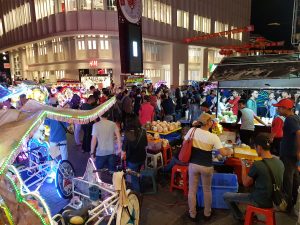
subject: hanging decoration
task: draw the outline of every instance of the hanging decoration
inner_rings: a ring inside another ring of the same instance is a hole
[[[238,28],[227,31],[220,32],[204,35],[199,36],[190,38],[186,38],[184,39],[184,43],[190,44],[189,43],[198,41],[202,41],[214,38],[222,37],[226,36],[230,34],[235,34],[239,33],[250,32],[254,31],[254,26],[252,25],[250,25],[243,28]]]
[[[275,46],[275,48],[284,46],[285,42],[284,41],[274,42],[270,41],[263,37],[257,37],[249,43],[242,45],[233,45],[225,46],[221,47],[220,51],[219,52],[220,55],[230,56],[234,54],[234,53],[247,54],[279,54],[292,53],[295,51],[279,49],[274,49]]]

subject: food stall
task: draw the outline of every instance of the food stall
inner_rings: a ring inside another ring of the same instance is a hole
[[[215,70],[209,79],[209,81],[218,81],[218,96],[223,90],[228,90],[232,91],[235,90],[246,93],[252,90],[264,91],[269,92],[273,91],[279,94],[284,90],[289,91],[300,91],[300,54],[284,54],[282,55],[266,55],[260,56],[238,57],[232,57],[224,58]],[[236,116],[233,115],[232,112],[225,112],[217,115],[225,129],[235,130],[231,123],[235,123]],[[267,132],[271,130],[255,122],[256,129],[257,133],[263,131]],[[261,119],[267,123],[271,123],[273,121],[268,118],[263,118]]]
[[[279,92],[283,90],[292,91],[300,90],[300,54],[286,54],[282,55],[268,55],[244,57],[232,57],[224,58],[214,71],[208,81],[218,82],[218,96],[222,90],[235,90],[247,92],[247,91],[256,90],[272,91]],[[225,131],[220,136],[221,140],[226,144],[230,144],[234,151],[233,157],[224,160],[224,164],[234,167],[234,171],[238,176],[240,184],[241,182],[241,168],[240,159],[242,158],[252,160],[260,160],[255,150],[246,145],[237,146],[235,145],[236,133],[240,125],[235,126],[232,124],[236,122],[236,116],[231,112],[224,111],[218,118]],[[266,127],[262,125],[255,123],[255,133],[264,132],[270,132],[270,127]],[[266,123],[270,123],[272,121],[262,118]]]

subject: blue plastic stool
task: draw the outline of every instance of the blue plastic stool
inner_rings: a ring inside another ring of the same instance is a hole
[[[157,193],[157,186],[156,179],[157,171],[153,169],[145,169],[140,172],[141,176],[141,178],[144,177],[150,177],[152,181],[152,191],[142,193],[145,194],[153,194]]]

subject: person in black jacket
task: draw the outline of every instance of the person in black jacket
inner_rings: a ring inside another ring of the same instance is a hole
[[[148,144],[147,139],[146,132],[141,126],[139,119],[136,115],[132,114],[128,116],[126,123],[125,130],[125,134],[123,146],[123,150],[122,159],[126,159],[127,165],[128,168],[134,171],[139,172],[146,159],[146,147]],[[131,185],[133,190],[139,192],[140,192],[140,186],[138,177],[132,175],[131,180]]]

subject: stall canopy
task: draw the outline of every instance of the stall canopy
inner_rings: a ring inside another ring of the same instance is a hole
[[[266,55],[260,56],[238,57],[232,57],[224,58],[214,71],[209,80],[210,81],[219,81],[219,88],[230,88],[234,89],[238,88],[247,89],[300,89],[300,54],[285,54],[283,55]]]

